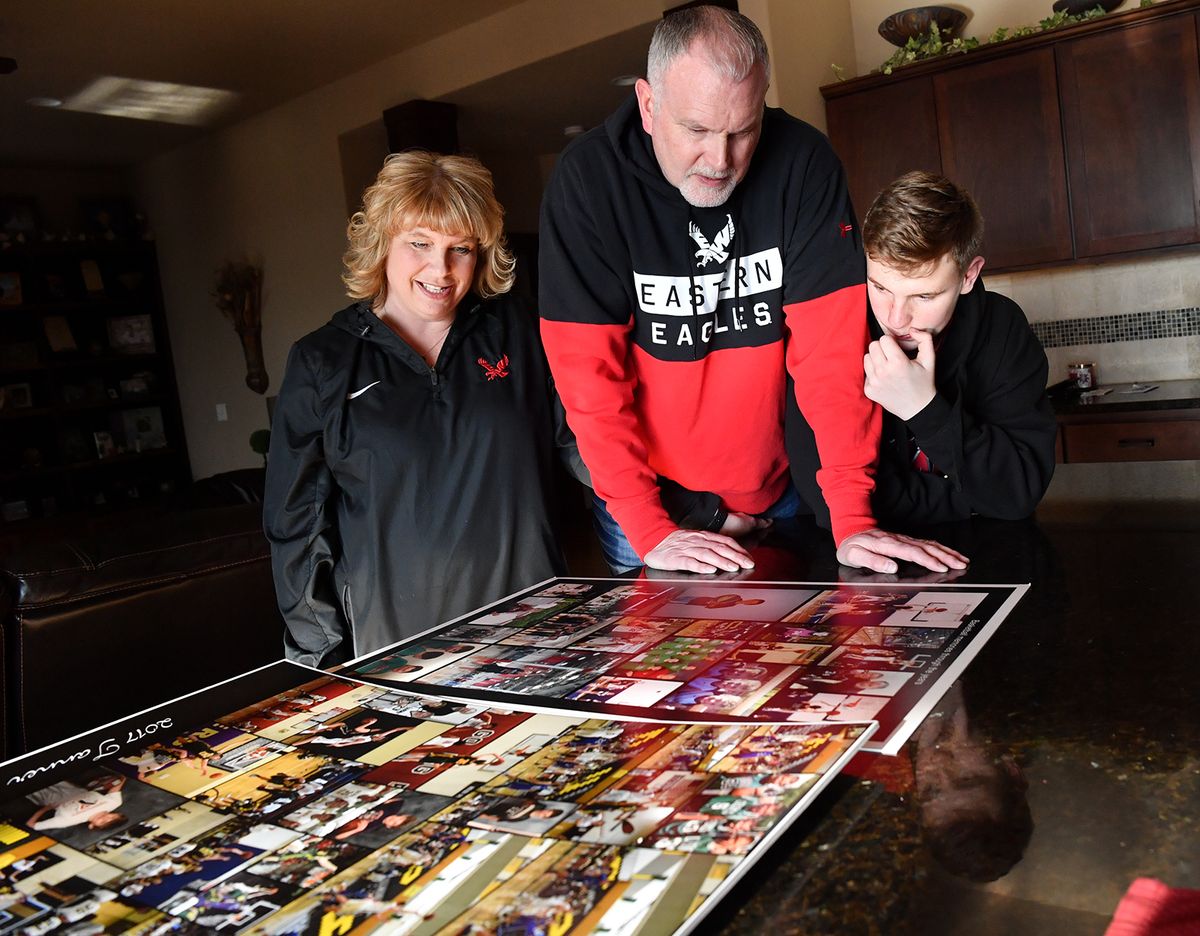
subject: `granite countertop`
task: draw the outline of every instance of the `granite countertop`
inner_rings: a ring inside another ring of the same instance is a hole
[[[929,534],[973,557],[972,566],[957,583],[1032,583],[1030,591],[966,670],[956,690],[979,750],[996,763],[1020,767],[1033,828],[1026,844],[1017,836],[1017,862],[994,882],[971,880],[957,859],[935,859],[928,844],[930,818],[941,796],[916,783],[917,766],[931,751],[913,739],[899,757],[859,756],[736,889],[700,931],[742,936],[763,934],[1007,934],[1017,932],[1070,936],[1103,933],[1124,891],[1137,876],[1155,877],[1173,887],[1200,888],[1200,686],[1195,667],[1200,655],[1200,605],[1191,586],[1200,552],[1200,518],[1167,512],[1160,519],[1102,510],[1089,517],[1037,522],[974,521],[932,529]],[[837,581],[838,569],[810,536],[784,548],[760,547],[754,578]],[[986,850],[1008,834],[1000,827],[992,840],[970,846]],[[950,809],[965,787],[945,793]]]
[[[1200,408],[1200,379],[1145,381],[1134,383],[1103,384],[1098,389],[1112,391],[1102,395],[1088,395],[1065,382],[1052,386],[1049,391],[1056,414],[1060,416],[1088,414]],[[1154,388],[1142,391],[1134,389],[1148,386]]]

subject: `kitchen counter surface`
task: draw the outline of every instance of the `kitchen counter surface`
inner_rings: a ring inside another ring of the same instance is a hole
[[[1051,399],[1057,415],[1062,416],[1090,415],[1161,410],[1200,409],[1200,380],[1190,380],[1143,381],[1138,384],[1126,383],[1101,385],[1101,389],[1111,387],[1112,392],[1099,396],[1081,397],[1082,392],[1061,384],[1051,389]],[[1141,392],[1131,391],[1135,386],[1151,386],[1155,388]]]
[[[784,934],[1101,934],[1129,884],[1139,876],[1155,877],[1174,887],[1200,888],[1200,678],[1200,606],[1192,586],[1200,556],[1200,512],[1149,517],[1113,510],[1087,517],[1038,522],[971,521],[930,531],[974,560],[958,583],[1031,583],[1031,589],[940,705],[941,717],[969,727],[968,741],[955,742],[962,762],[990,765],[991,769],[929,783],[929,775],[949,746],[930,717],[899,757],[861,756],[777,845],[700,931],[745,936]],[[837,581],[839,570],[821,533],[800,527],[777,530],[775,542],[757,548],[758,566],[746,578]],[[985,813],[1019,818],[963,827],[957,855],[934,859],[927,841],[955,812],[970,813],[988,802]],[[1026,845],[1019,817],[1026,802],[1033,824]],[[1028,788],[994,781],[1019,769]]]

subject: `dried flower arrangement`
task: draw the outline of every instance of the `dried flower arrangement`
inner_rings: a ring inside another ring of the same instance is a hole
[[[228,261],[217,270],[213,297],[219,310],[233,325],[242,343],[247,367],[246,384],[253,392],[264,393],[270,382],[264,365],[261,338],[261,325],[263,270],[261,265],[247,261]]]

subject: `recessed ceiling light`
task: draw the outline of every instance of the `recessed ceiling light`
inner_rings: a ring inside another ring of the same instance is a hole
[[[62,99],[51,97],[32,97],[27,100],[27,104],[34,106],[53,108],[61,107],[63,103]]]
[[[633,74],[628,74],[624,75],[620,75],[610,80],[612,84],[619,87],[626,87],[634,85],[638,81],[640,76]]]
[[[564,135],[569,136],[579,135],[586,131],[582,125],[574,124],[573,125],[569,125],[563,128]]]
[[[113,116],[190,125],[202,125],[209,122],[237,97],[233,92],[217,89],[109,76],[96,79],[82,91],[66,100],[62,105],[64,109]]]

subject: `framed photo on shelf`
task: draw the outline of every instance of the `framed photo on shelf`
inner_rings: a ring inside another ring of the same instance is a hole
[[[0,272],[0,306],[10,307],[23,305],[23,296],[19,272]]]
[[[69,406],[74,406],[84,403],[87,399],[86,389],[83,384],[75,383],[65,383],[60,385],[59,390],[59,397],[62,404]]]
[[[43,328],[50,350],[57,353],[76,351],[78,347],[66,316],[52,315],[43,319]]]
[[[80,274],[86,293],[95,295],[99,295],[105,292],[104,280],[97,262],[91,259],[80,260]]]
[[[107,321],[108,341],[112,351],[123,354],[152,354],[156,352],[156,347],[152,320],[149,314],[111,317]]]
[[[141,269],[130,269],[116,274],[112,279],[118,293],[132,296],[144,293],[147,288],[147,277],[145,271]]]
[[[59,302],[71,299],[78,290],[75,286],[75,282],[68,273],[60,271],[47,271],[42,277],[45,299],[55,302]]]
[[[150,395],[150,381],[134,373],[134,377],[127,377],[120,382],[121,394],[121,400],[143,400]]]
[[[107,431],[95,431],[93,435],[97,456],[102,460],[116,454],[115,442],[111,433]]]
[[[126,450],[136,452],[165,448],[167,444],[163,423],[162,410],[158,407],[145,407],[141,408],[125,410],[119,413]]]
[[[16,383],[0,387],[0,410],[8,410],[29,408],[33,407],[31,385],[27,383]]]
[[[0,196],[0,240],[18,240],[29,239],[40,230],[40,218],[36,201],[33,197],[17,196]]]
[[[120,396],[122,400],[131,400],[146,399],[152,395],[155,381],[154,374],[146,371],[134,374],[127,378],[119,380]]]
[[[91,457],[88,443],[82,429],[76,426],[67,426],[59,430],[58,443],[65,464],[75,464],[89,461]]]
[[[3,520],[7,522],[14,522],[30,518],[30,514],[28,503],[22,499],[4,502],[2,506],[2,511]]]
[[[110,197],[106,198],[82,198],[79,203],[84,232],[92,238],[102,240],[131,240],[137,233],[136,214],[131,201],[127,198]]]

